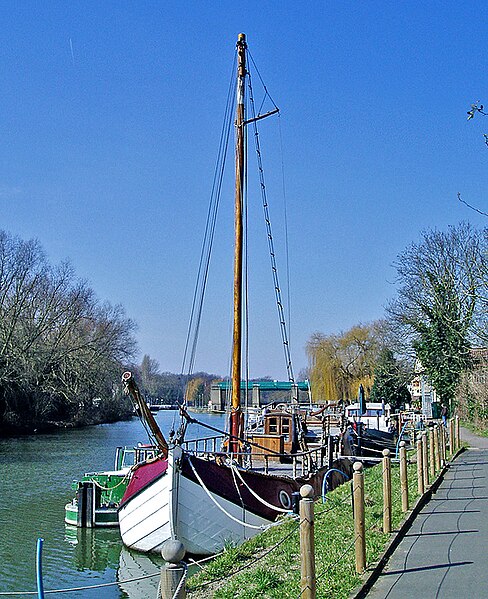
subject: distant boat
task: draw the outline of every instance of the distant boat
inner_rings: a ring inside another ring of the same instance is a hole
[[[324,476],[329,467],[324,464],[324,449],[321,445],[307,446],[305,431],[296,398],[282,410],[263,414],[263,431],[247,433],[244,429],[240,395],[244,288],[243,273],[243,194],[247,171],[245,163],[246,127],[265,117],[278,112],[277,108],[263,115],[246,115],[244,99],[248,83],[247,46],[245,35],[240,33],[237,43],[237,101],[235,118],[236,148],[234,283],[234,315],[229,433],[198,442],[184,441],[184,424],[181,433],[159,459],[140,464],[135,469],[120,505],[119,518],[122,540],[126,546],[144,552],[159,552],[165,540],[171,537],[180,539],[189,553],[205,555],[219,551],[228,543],[240,543],[270,526],[282,515],[292,511],[295,493],[306,483],[312,485],[316,496],[320,496]],[[350,474],[351,462],[343,461],[335,464],[335,468],[342,468]],[[275,267],[273,263],[275,293],[279,291]],[[183,415],[190,424],[194,420],[182,410]],[[131,373],[125,373],[125,381],[130,383]],[[337,475],[342,484],[344,477]],[[280,323],[284,327],[284,314]]]
[[[345,454],[381,458],[383,449],[387,449],[395,454],[398,437],[397,430],[392,419],[390,403],[366,402],[362,404],[358,402],[345,407],[344,412],[346,428],[343,438],[345,446]]]
[[[155,456],[155,448],[151,446],[141,446],[132,448],[120,447],[116,448],[114,470],[108,471],[85,473],[81,479],[73,482],[72,487],[76,493],[72,501],[65,505],[65,523],[72,526],[83,527],[118,527],[118,508],[129,483],[133,467],[137,462],[144,461]]]

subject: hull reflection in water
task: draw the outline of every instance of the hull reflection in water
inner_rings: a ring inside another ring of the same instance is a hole
[[[118,587],[131,599],[144,599],[156,597],[160,578],[161,567],[163,563],[163,560],[154,555],[149,555],[132,552],[123,546],[120,554],[119,565],[117,575]],[[133,582],[125,582],[142,577],[148,577],[141,580],[137,580]]]
[[[155,555],[138,554],[123,547],[118,531],[103,529],[84,529],[67,526],[64,539],[74,547],[73,558],[73,567],[79,571],[89,571],[103,573],[113,570],[116,583],[111,587],[105,587],[99,591],[112,589],[110,596],[120,591],[120,597],[131,599],[156,598],[160,577],[161,568],[164,562],[162,558]],[[146,577],[141,580],[131,580]],[[91,583],[87,581],[86,586]]]

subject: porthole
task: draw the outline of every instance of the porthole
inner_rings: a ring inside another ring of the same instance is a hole
[[[285,491],[284,490],[280,490],[279,494],[279,498],[280,502],[283,507],[284,508],[288,510],[291,509],[292,505],[291,499],[289,494]]]

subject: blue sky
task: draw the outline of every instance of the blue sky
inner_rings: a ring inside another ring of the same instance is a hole
[[[87,279],[100,298],[122,304],[138,325],[139,349],[157,359],[163,371],[180,371],[185,337],[236,37],[243,30],[265,83],[283,113],[262,123],[261,136],[280,263],[284,277],[281,168],[284,163],[291,277],[291,339],[296,373],[307,364],[304,348],[313,331],[331,333],[382,317],[385,303],[395,294],[394,259],[424,228],[441,228],[466,220],[481,228],[487,221],[458,202],[456,194],[487,211],[488,149],[484,146],[482,117],[468,122],[465,113],[478,98],[488,103],[486,82],[488,6],[482,3],[436,2],[212,2],[6,2],[0,3],[0,105],[0,227],[23,238],[38,238],[53,263],[69,258],[80,277]],[[231,211],[233,188],[230,180],[223,198],[196,368],[222,374],[228,373],[230,334]],[[267,254],[251,279],[255,310],[251,319],[251,375],[286,378]],[[252,237],[261,238],[257,248],[266,249],[258,194],[249,197],[254,211]]]

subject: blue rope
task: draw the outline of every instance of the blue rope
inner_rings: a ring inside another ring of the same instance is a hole
[[[327,485],[327,478],[330,473],[335,472],[341,473],[346,480],[346,481],[349,480],[349,476],[344,472],[343,471],[336,468],[330,468],[325,474],[323,479],[322,488],[322,501],[323,505],[326,501]]]
[[[396,448],[395,457],[398,458],[399,454],[399,445],[402,439],[402,437],[406,427],[409,423],[408,419],[404,424],[402,428],[399,436],[397,441]]]

